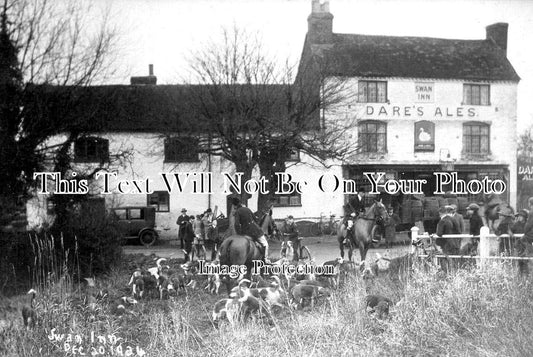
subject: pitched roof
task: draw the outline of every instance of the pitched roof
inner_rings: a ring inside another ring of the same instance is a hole
[[[333,34],[333,40],[331,44],[311,44],[306,39],[306,45],[310,46],[310,52],[315,58],[326,60],[328,75],[349,76],[388,77],[450,79],[520,81],[519,77],[506,57],[505,51],[501,49],[491,40],[464,40],[418,37],[404,37],[346,34]]]
[[[58,126],[62,122],[76,123],[76,128],[81,131],[96,132],[141,132],[164,133],[176,132],[187,133],[197,133],[206,132],[211,119],[199,111],[201,104],[209,105],[214,87],[210,85],[106,85],[102,86],[78,87],[36,86],[32,91],[33,95],[40,98],[40,115],[51,125]],[[275,114],[282,106],[266,105],[270,103],[279,103],[288,87],[284,85],[233,85],[219,88],[218,97],[220,101],[212,110],[226,109],[228,115],[242,114],[247,107],[265,109],[264,116]],[[256,98],[265,98],[265,102],[254,106]],[[235,109],[237,104],[244,106],[240,112]],[[206,100],[200,104],[198,100]],[[270,112],[265,111],[270,107]],[[245,124],[243,119],[242,128]]]

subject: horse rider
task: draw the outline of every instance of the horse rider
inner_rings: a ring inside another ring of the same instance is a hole
[[[252,240],[257,242],[261,244],[264,248],[264,259],[265,263],[270,264],[271,263],[268,257],[269,253],[269,246],[267,241],[266,236],[262,230],[255,221],[255,217],[253,213],[249,208],[242,205],[240,199],[237,197],[232,197],[231,202],[234,207],[234,215],[235,221],[234,225],[236,233],[239,235],[244,235],[249,236]]]
[[[365,191],[364,187],[359,187],[357,191],[357,195],[355,195],[350,199],[345,207],[345,217],[349,216],[353,213],[355,213],[355,217],[356,217],[362,212],[364,212],[364,204],[362,195],[363,195]]]
[[[353,230],[353,224],[361,212],[364,212],[364,204],[362,195],[364,194],[365,190],[362,186],[357,189],[357,194],[350,198],[350,199],[344,207],[344,214],[343,223],[346,228],[348,233],[351,233],[351,230]],[[352,224],[349,224],[349,221],[352,221]],[[346,238],[343,242],[346,243]]]

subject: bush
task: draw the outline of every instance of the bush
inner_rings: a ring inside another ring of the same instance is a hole
[[[74,212],[69,214],[65,222],[62,226],[53,226],[50,231],[57,241],[61,236],[63,249],[75,253],[77,267],[82,277],[97,275],[108,272],[112,266],[120,261],[122,257],[122,247],[123,239],[114,219],[106,215],[96,215]]]

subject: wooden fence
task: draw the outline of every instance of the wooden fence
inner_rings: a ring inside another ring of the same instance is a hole
[[[511,238],[518,239],[524,236],[521,234],[516,234],[511,237],[507,234],[499,235],[491,234],[488,227],[486,226],[481,228],[479,237],[467,234],[445,235],[438,238],[453,239],[479,239],[479,243],[478,247],[479,251],[479,255],[475,256],[467,255],[449,255],[439,254],[431,255],[436,263],[439,258],[462,259],[476,259],[479,267],[490,260],[515,260],[522,261],[533,260],[533,257],[519,257],[513,256],[491,255],[491,246],[493,242],[498,240],[498,238]],[[413,244],[411,246],[411,252],[417,255],[417,257],[424,258],[431,257],[426,254],[417,254],[419,252],[419,248],[414,244],[422,240],[430,240],[433,238],[426,233],[422,234],[419,234],[419,228],[415,226],[411,228],[411,240]]]

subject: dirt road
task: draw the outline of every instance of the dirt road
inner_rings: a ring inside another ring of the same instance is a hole
[[[303,237],[302,244],[308,247],[316,263],[321,264],[328,260],[332,260],[340,256],[340,254],[336,237],[328,236],[320,237]],[[124,246],[124,254],[142,254],[149,255],[154,254],[160,257],[169,258],[183,258],[184,256],[177,241],[165,241],[164,244],[146,248],[142,246]],[[390,258],[409,253],[410,245],[394,245],[391,249],[379,248],[371,248],[368,253],[367,260],[374,260],[377,252]],[[275,258],[279,257],[280,247],[280,242],[270,242],[271,248],[271,257]],[[355,261],[360,261],[360,256],[358,250],[354,253]],[[345,258],[347,258],[347,252],[345,252]],[[208,251],[208,257],[210,256]]]

